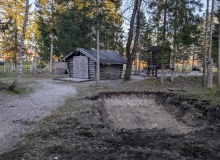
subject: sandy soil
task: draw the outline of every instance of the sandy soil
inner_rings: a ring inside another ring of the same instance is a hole
[[[30,94],[24,95],[10,95],[3,92],[0,93],[0,124],[1,128],[0,133],[0,154],[10,149],[13,149],[13,147],[20,140],[19,135],[26,132],[31,130],[36,123],[45,117],[49,115],[58,107],[63,104],[66,98],[70,95],[76,94],[76,89],[68,83],[64,83],[61,81],[57,81],[49,79],[45,80],[37,80],[38,85],[33,87],[35,92]]]
[[[166,129],[175,134],[185,134],[190,132],[193,131],[193,128],[188,126],[185,124],[181,122],[176,120],[174,116],[167,112],[162,105],[160,105],[156,104],[155,99],[151,99],[151,98],[146,99],[132,98],[133,99],[123,97],[121,98],[105,99],[104,101],[104,105],[107,110],[109,116],[109,120],[113,121],[114,123],[114,127],[115,127],[119,129],[125,128],[123,129],[135,129],[139,128],[144,129]]]

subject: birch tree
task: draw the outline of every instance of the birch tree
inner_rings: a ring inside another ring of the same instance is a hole
[[[26,0],[25,18],[24,21],[22,34],[20,43],[19,48],[19,55],[18,64],[19,66],[18,71],[13,83],[12,84],[8,89],[12,91],[17,85],[19,83],[20,77],[22,73],[22,56],[24,48],[24,43],[26,31],[26,29],[28,21],[28,14],[29,4],[29,0]]]

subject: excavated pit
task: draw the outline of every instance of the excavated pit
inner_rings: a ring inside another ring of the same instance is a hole
[[[103,104],[102,104],[107,113],[108,120],[112,122],[112,126],[118,129],[139,129],[165,129],[172,133],[177,134],[185,134],[193,131],[198,130],[207,126],[215,126],[219,124],[219,116],[220,110],[219,106],[210,106],[208,102],[195,99],[184,98],[184,97],[178,95],[167,93],[132,93],[104,93],[97,96],[102,99]]]
[[[185,123],[182,122],[177,120],[175,116],[168,112],[164,106],[156,103],[155,98],[154,96],[144,97],[146,98],[140,98],[133,96],[132,97],[128,96],[113,96],[110,98],[105,98],[104,101],[104,107],[107,111],[108,116],[108,120],[112,121],[115,128],[120,129],[124,128],[125,129],[139,129],[137,128],[146,129],[165,129],[175,134],[183,134],[188,133],[195,130],[195,128],[191,127]]]

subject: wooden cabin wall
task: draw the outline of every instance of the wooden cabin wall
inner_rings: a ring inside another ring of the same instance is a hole
[[[91,60],[89,58],[88,66],[89,64],[89,79],[95,80],[96,78],[96,67],[95,63]]]
[[[117,79],[121,78],[122,71],[123,67],[123,65],[100,65],[100,80]],[[93,61],[89,59],[89,78],[93,80],[96,80],[96,65]]]
[[[100,79],[102,80],[113,79],[117,79],[121,78],[122,71],[123,67],[123,65],[113,65],[105,66],[101,65],[100,68]]]
[[[123,68],[123,64],[117,65],[111,64],[113,65],[100,65],[100,80],[114,79],[118,79],[121,78]],[[93,61],[89,59],[88,63],[89,71],[88,70],[89,74],[89,79],[95,80],[96,78],[96,65]],[[70,76],[70,77],[74,77],[73,68],[73,58],[69,58],[67,62],[69,72]]]

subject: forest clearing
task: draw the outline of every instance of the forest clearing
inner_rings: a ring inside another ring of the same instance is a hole
[[[0,0],[0,7],[0,150],[0,160],[113,160],[137,160],[141,159],[158,160],[220,160],[220,11],[220,0],[90,0]]]

